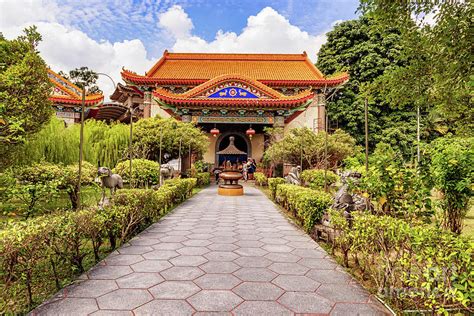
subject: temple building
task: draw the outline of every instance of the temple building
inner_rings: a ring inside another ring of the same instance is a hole
[[[66,124],[70,124],[80,122],[81,114],[82,92],[81,88],[80,88],[50,69],[48,69],[48,76],[53,85],[52,93],[49,99],[52,103],[57,117],[65,121]],[[103,103],[104,97],[102,94],[87,94],[85,100],[85,104],[86,108],[85,117],[86,118],[91,114],[90,109]]]
[[[266,143],[264,127],[280,127],[286,130],[297,127],[307,127],[317,132],[325,128],[325,101],[328,94],[349,80],[348,74],[345,73],[330,77],[324,76],[312,63],[305,52],[301,54],[225,54],[171,53],[165,51],[162,58],[147,72],[143,75],[124,69],[121,74],[126,85],[119,84],[111,97],[112,100],[133,108],[142,105],[144,117],[173,117],[184,122],[193,122],[209,135],[210,143],[208,151],[203,158],[206,162],[219,165],[226,161],[237,159],[241,161],[251,157],[258,163],[262,159]],[[239,154],[226,155],[230,140],[233,135],[234,145]]]

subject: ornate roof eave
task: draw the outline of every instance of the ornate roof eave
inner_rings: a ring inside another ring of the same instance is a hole
[[[208,79],[195,79],[157,78],[139,75],[133,72],[123,69],[121,73],[123,80],[130,83],[153,86],[160,85],[200,85],[210,80]],[[264,85],[281,87],[284,86],[293,86],[298,87],[305,86],[320,87],[329,86],[331,87],[343,84],[349,80],[349,76],[346,72],[335,77],[331,77],[315,80],[256,80]]]
[[[118,83],[113,93],[110,95],[110,99],[114,101],[119,101],[124,98],[122,97],[125,95],[136,95],[141,97],[145,94],[137,87],[132,85],[124,85],[120,83]]]
[[[63,96],[51,96],[50,95],[49,100],[55,104],[62,104],[81,105],[82,103],[82,99],[74,99],[69,97]],[[86,96],[85,105],[88,106],[95,106],[101,104],[105,98],[101,95],[88,95],[90,96]]]

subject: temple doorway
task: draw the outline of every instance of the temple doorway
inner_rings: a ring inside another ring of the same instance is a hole
[[[247,138],[247,137],[238,133],[225,133],[219,137],[216,143],[216,162],[218,166],[223,166],[225,162],[229,162],[233,165],[240,165],[243,161],[247,161],[248,158],[251,152],[251,144]]]

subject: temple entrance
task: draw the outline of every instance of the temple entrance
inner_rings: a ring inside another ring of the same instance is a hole
[[[239,133],[226,133],[219,137],[216,143],[216,162],[219,166],[223,166],[225,162],[229,162],[233,165],[239,166],[243,161],[247,161],[248,156],[251,152],[251,145],[247,138]]]

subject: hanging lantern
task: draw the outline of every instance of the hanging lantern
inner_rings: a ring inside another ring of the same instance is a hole
[[[246,130],[246,134],[251,140],[252,138],[252,136],[256,133],[254,129],[252,129],[251,125],[247,131]]]
[[[216,136],[220,133],[219,128],[218,130],[215,126],[214,128],[210,130],[210,132],[213,136],[214,137],[218,137]]]

